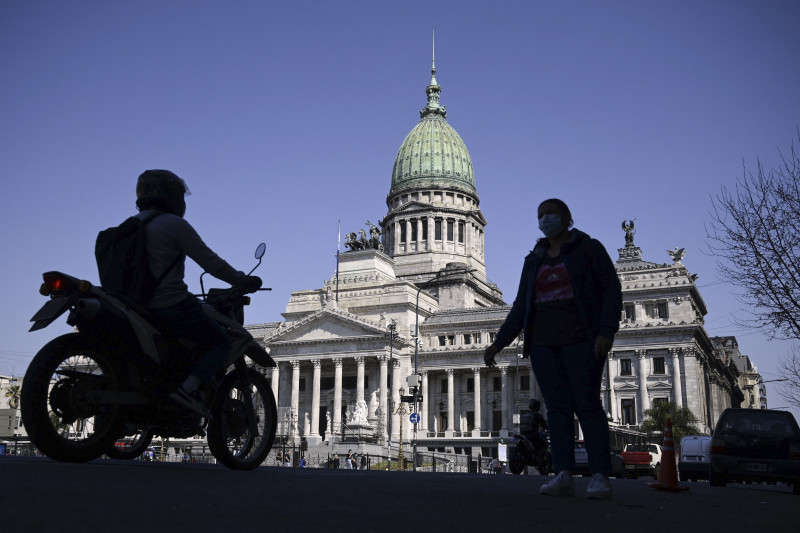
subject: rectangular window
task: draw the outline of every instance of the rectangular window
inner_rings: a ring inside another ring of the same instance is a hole
[[[417,242],[418,238],[418,229],[417,220],[413,218],[410,222],[411,226],[411,242]]]
[[[666,302],[653,302],[645,304],[645,313],[649,319],[658,319],[665,320],[668,318],[667,313],[667,306]]]
[[[441,379],[440,381],[441,393],[448,393],[448,379]]]
[[[435,239],[436,240],[442,240],[442,220],[440,219],[435,219],[434,225]]]
[[[635,322],[635,304],[624,304],[624,320],[628,323]]]
[[[428,219],[422,219],[422,239],[423,241],[427,241],[428,237]]]
[[[330,390],[334,389],[335,385],[335,378],[332,376],[326,376],[321,377],[320,386],[321,390]]]
[[[306,389],[306,379],[304,378],[300,378],[299,383],[299,390],[300,392],[304,392]]]
[[[475,415],[474,411],[467,411],[466,416],[467,427],[467,431],[471,431],[475,429]]]
[[[472,344],[472,338],[471,334],[467,333],[463,335],[463,343],[464,345],[468,345]]]
[[[455,335],[448,335],[447,338],[447,344],[450,345],[454,345],[455,343]]]
[[[501,391],[502,389],[502,380],[500,376],[493,376],[492,380],[493,386],[493,390],[496,391]]]
[[[622,423],[629,425],[636,425],[635,399],[621,399],[622,415]]]
[[[653,374],[665,374],[665,357],[654,357],[653,360]]]
[[[631,359],[620,359],[620,375],[632,375],[632,370]]]
[[[491,332],[487,335],[489,335],[489,341],[490,345],[492,342],[493,344],[496,339],[496,334],[495,332]]]
[[[530,390],[530,376],[528,375],[520,375],[519,378],[520,386],[520,390],[525,391]]]
[[[465,242],[465,225],[463,221],[459,221],[458,224],[458,242],[462,244]]]
[[[406,243],[407,237],[407,231],[406,222],[401,220],[400,225],[400,242],[402,243]]]
[[[439,347],[440,346],[446,346],[446,337],[442,335],[443,336],[438,336]]]
[[[669,402],[668,398],[662,397],[655,397],[657,398],[653,398],[653,407],[657,407],[663,404],[665,404]]]
[[[447,220],[447,240],[449,241],[453,241],[454,239],[454,221],[452,220]]]
[[[474,393],[474,378],[467,378],[466,388],[468,393]]]
[[[480,344],[481,342],[481,333],[474,333],[473,335],[475,345],[476,344]]]

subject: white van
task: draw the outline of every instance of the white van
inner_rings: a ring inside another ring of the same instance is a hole
[[[709,478],[711,436],[684,436],[680,442],[678,466],[680,481],[695,481]]]

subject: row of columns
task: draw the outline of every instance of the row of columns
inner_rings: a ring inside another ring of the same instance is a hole
[[[387,243],[391,246],[394,255],[400,254],[401,236],[401,227],[405,224],[406,234],[405,243],[407,247],[406,251],[410,251],[410,246],[412,242],[418,246],[416,251],[432,251],[435,238],[435,223],[437,219],[441,221],[442,227],[442,241],[459,244],[459,223],[464,225],[464,237],[463,244],[468,252],[475,247],[482,256],[482,229],[471,221],[452,217],[438,217],[430,216],[420,217],[411,219],[395,220],[390,235],[391,243]],[[447,240],[447,223],[449,219],[454,225],[452,242]],[[427,221],[427,239],[423,240],[423,219]],[[411,239],[415,226],[417,239],[413,241]],[[425,245],[424,250],[420,247],[424,241]]]
[[[636,350],[635,354],[638,358],[638,376],[639,402],[640,410],[639,417],[646,410],[650,408],[650,403],[647,382],[648,373],[647,364],[647,350]],[[673,401],[680,407],[684,407],[683,394],[680,367],[680,348],[669,348],[671,359],[672,374],[673,380]],[[612,377],[609,393],[610,411],[613,419],[616,420],[620,418],[619,408]],[[609,364],[614,360],[613,352],[609,354]]]

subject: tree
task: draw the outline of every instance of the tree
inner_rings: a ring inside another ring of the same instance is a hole
[[[688,435],[695,435],[700,433],[696,426],[698,421],[690,409],[683,407],[679,407],[675,402],[661,402],[644,411],[644,420],[640,426],[641,430],[648,433],[659,432],[664,432],[668,418],[671,421],[673,434],[673,441],[677,447],[680,442],[682,437]]]
[[[789,354],[780,358],[779,361],[778,372],[779,378],[786,381],[779,384],[777,389],[779,394],[787,404],[795,407],[800,408],[800,352],[795,345]]]
[[[21,393],[21,385],[17,384],[15,385],[11,385],[6,389],[5,396],[7,399],[9,397],[8,404],[11,409],[17,409],[19,406],[20,397]]]
[[[762,329],[773,338],[800,339],[800,159],[793,143],[789,157],[781,155],[782,167],[766,171],[759,160],[756,175],[745,170],[732,191],[724,187],[713,200],[712,222],[706,229],[711,253],[718,258],[717,267],[720,277],[743,290],[742,300],[747,307],[748,318],[740,321],[741,325]]]

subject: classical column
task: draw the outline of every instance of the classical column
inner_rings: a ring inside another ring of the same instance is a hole
[[[311,424],[311,429],[310,433],[312,437],[320,437],[319,429],[320,397],[321,367],[321,363],[320,359],[315,359],[311,361],[313,366],[312,391]]]
[[[480,367],[473,367],[474,379],[474,429],[475,433],[473,436],[479,437],[482,425],[481,424],[481,409],[482,405],[481,384],[481,371]]]
[[[398,360],[394,359],[392,362],[392,389],[391,393],[392,399],[392,440],[399,440],[400,420],[400,415],[396,414],[395,411],[400,405],[399,385],[400,387],[399,368],[400,365]]]
[[[682,384],[679,359],[680,349],[676,348],[672,348],[670,351],[672,358],[673,387],[674,393],[674,400],[678,407],[683,407],[682,388]]]
[[[427,221],[428,219],[428,230],[426,246],[426,250],[433,250],[433,246],[435,233],[435,220],[433,216],[428,216]]]
[[[646,350],[637,350],[636,353],[639,358],[639,377],[640,395],[641,411],[642,415],[638,420],[643,420],[643,414],[645,410],[649,409],[648,393],[647,388],[647,379],[646,356]]]
[[[422,390],[421,421],[419,430],[426,431],[428,430],[429,403],[428,390],[429,390],[428,377],[428,370],[422,370]]]
[[[392,246],[394,251],[394,255],[398,255],[399,251],[401,234],[400,229],[400,221],[395,220],[393,233]]]
[[[299,423],[299,393],[300,371],[300,361],[296,360],[291,361],[292,369],[292,383],[290,421],[292,425]],[[295,440],[297,437],[296,432],[290,429],[290,434],[295,434]]]
[[[454,414],[455,406],[454,399],[455,401],[454,392],[454,371],[451,367],[446,370],[448,382],[448,397],[447,401],[448,409],[448,426],[447,428],[448,436],[452,437],[455,426],[455,418]]]
[[[612,418],[612,420],[617,421],[620,419],[618,411],[616,396],[614,388],[614,380],[615,374],[612,369],[616,366],[613,363],[613,352],[608,353],[608,362],[607,367],[609,391],[609,402],[610,404],[608,408]]]
[[[273,395],[275,399],[277,406],[278,404],[278,400],[280,372],[279,370],[280,364],[276,362],[276,366],[272,370],[271,386]]]
[[[380,355],[378,358],[380,365],[380,396],[379,401],[382,420],[382,424],[384,427],[384,439],[388,439],[388,429],[387,425],[388,417],[388,370],[387,372],[389,358],[385,355]]]
[[[342,409],[342,358],[334,358],[333,361],[335,368],[334,397],[334,411],[332,419],[332,426],[331,430],[333,434],[340,434],[341,427]]]
[[[415,220],[415,224],[417,228],[417,235],[416,246],[415,251],[421,251],[422,249],[421,245],[422,241],[422,218],[420,217]]]
[[[501,419],[502,421],[501,432],[506,432],[500,436],[507,436],[508,432],[509,424],[508,420],[509,416],[508,394],[509,390],[508,385],[508,367],[499,367],[501,374],[501,406],[502,410]]]
[[[364,388],[365,366],[365,359],[363,356],[359,356],[355,358],[357,365],[357,395],[356,399],[357,405],[362,401],[365,401],[364,396]]]

